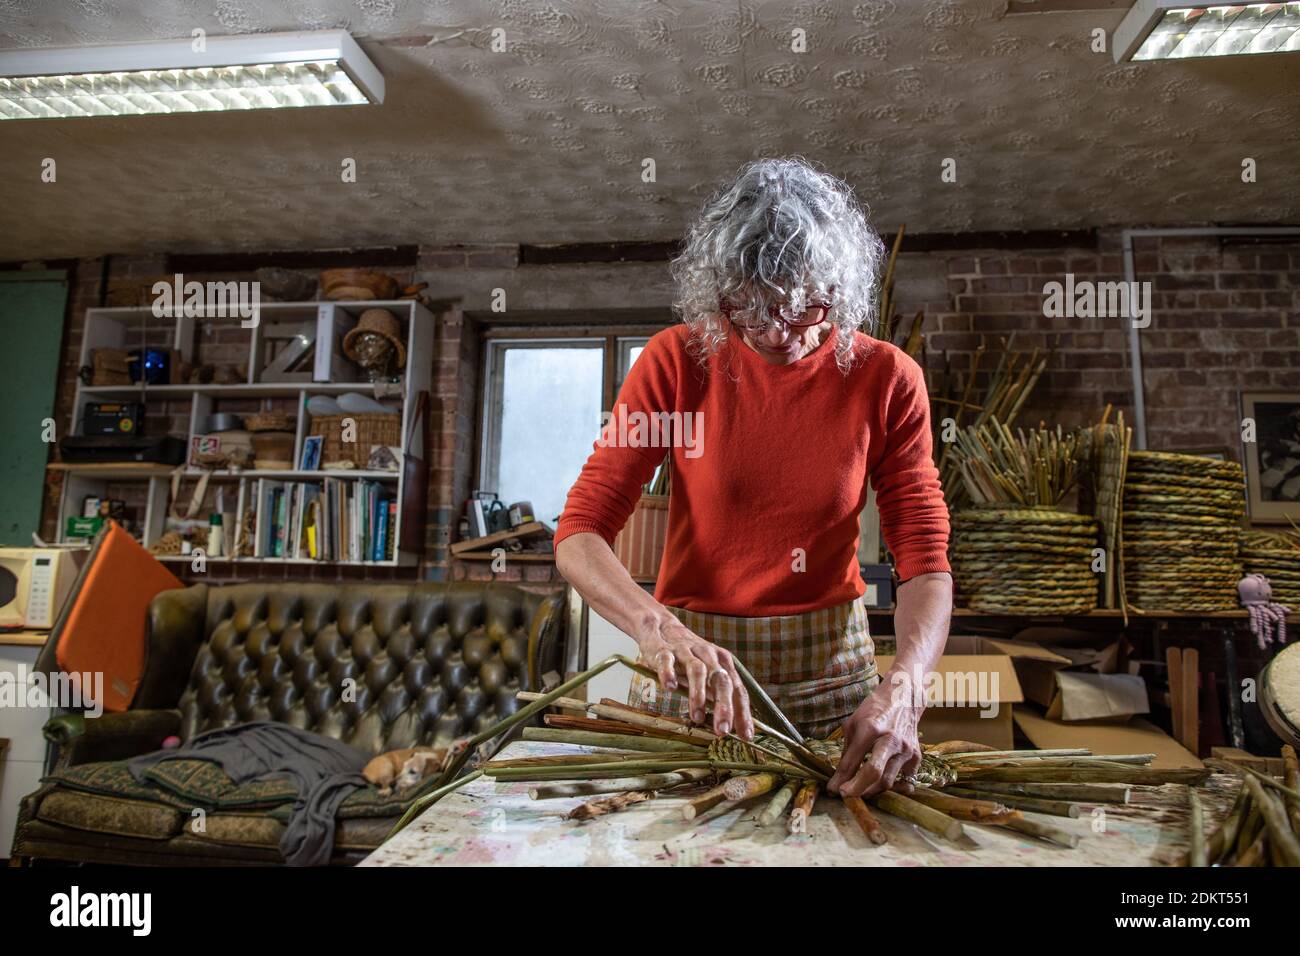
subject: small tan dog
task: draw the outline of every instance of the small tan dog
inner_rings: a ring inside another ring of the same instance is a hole
[[[380,795],[388,796],[395,789],[400,792],[409,788],[440,769],[446,754],[445,748],[415,747],[386,752],[375,757],[363,768],[363,775],[373,785],[378,786]]]

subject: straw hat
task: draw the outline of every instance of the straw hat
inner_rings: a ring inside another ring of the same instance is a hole
[[[399,320],[389,311],[380,307],[364,310],[359,318],[357,325],[347,333],[343,341],[343,349],[346,356],[354,361],[358,360],[355,351],[357,338],[364,333],[370,333],[378,335],[390,342],[397,350],[397,365],[404,368],[406,360],[406,351],[400,335],[401,330]]]

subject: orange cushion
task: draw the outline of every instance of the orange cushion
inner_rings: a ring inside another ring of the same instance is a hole
[[[105,711],[124,711],[129,709],[141,679],[144,668],[148,611],[151,600],[162,591],[183,587],[182,582],[116,523],[110,521],[97,542],[77,593],[72,596],[56,647],[56,660],[61,670],[71,675],[102,674],[102,704]],[[83,697],[95,695],[96,686],[82,687]]]

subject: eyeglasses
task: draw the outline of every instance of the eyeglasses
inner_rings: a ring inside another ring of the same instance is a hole
[[[825,321],[830,310],[830,304],[815,302],[800,312],[796,312],[787,306],[768,306],[766,318],[759,316],[758,310],[752,308],[744,309],[734,307],[728,303],[724,302],[719,305],[722,315],[739,328],[751,332],[763,332],[778,322],[792,328],[802,329],[816,326]]]

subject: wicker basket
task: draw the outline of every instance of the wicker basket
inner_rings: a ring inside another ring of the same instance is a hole
[[[633,578],[639,580],[654,580],[658,575],[667,536],[669,496],[643,494],[624,528],[615,539],[614,550],[616,557],[627,569]]]
[[[281,412],[263,411],[244,415],[243,420],[245,430],[252,432],[270,432],[287,431],[292,432],[296,421],[293,416]]]
[[[321,466],[326,467],[331,463],[350,460],[358,469],[364,469],[369,461],[372,446],[379,445],[401,447],[401,415],[380,413],[350,413],[341,415],[312,416],[309,434],[323,436]],[[343,442],[343,425],[346,419],[355,423],[355,442]]]

